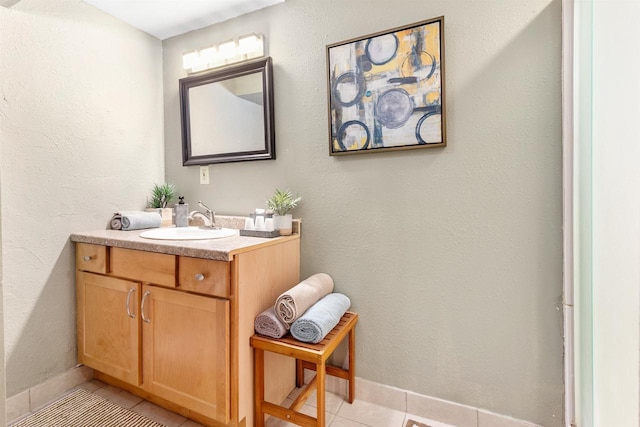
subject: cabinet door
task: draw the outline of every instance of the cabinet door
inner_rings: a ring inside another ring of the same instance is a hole
[[[79,361],[90,367],[134,385],[139,385],[140,324],[137,309],[140,298],[140,283],[84,272],[77,272],[77,316]]]
[[[143,388],[158,396],[226,424],[229,420],[230,405],[229,396],[229,301],[217,298],[200,296],[153,286],[144,285],[142,302],[143,336]]]

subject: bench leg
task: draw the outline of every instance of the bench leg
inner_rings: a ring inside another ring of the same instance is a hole
[[[352,404],[355,399],[355,382],[356,360],[355,329],[356,328],[352,328],[349,332],[348,341],[348,346],[349,358],[348,362],[349,368],[349,379],[348,384],[349,388],[348,393],[348,402]]]
[[[325,427],[325,417],[326,413],[325,402],[325,387],[326,371],[324,362],[322,363],[316,364],[316,371],[317,411],[317,427]]]
[[[298,359],[296,359],[296,387],[300,388],[303,387],[304,383],[304,370],[302,360]]]
[[[264,350],[254,348],[254,373],[255,413],[254,415],[256,427],[264,427],[265,422],[263,409],[264,395]]]

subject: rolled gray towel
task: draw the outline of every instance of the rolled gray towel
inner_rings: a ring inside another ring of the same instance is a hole
[[[288,332],[286,327],[275,314],[274,307],[270,307],[255,318],[254,327],[256,333],[273,338],[281,338]]]
[[[305,312],[310,307],[323,297],[329,294],[333,291],[334,285],[333,279],[327,273],[317,273],[304,280],[278,297],[275,304],[275,312],[279,319],[289,328],[291,324]]]
[[[158,212],[127,211],[123,211],[114,214],[111,220],[111,228],[115,230],[137,230],[151,228],[157,228],[161,226],[162,218]]]
[[[291,325],[290,331],[294,338],[303,342],[308,342],[316,344],[322,341],[327,334],[337,325],[341,318],[351,305],[350,300],[347,296],[339,293],[331,293],[320,300],[310,308],[299,318]]]

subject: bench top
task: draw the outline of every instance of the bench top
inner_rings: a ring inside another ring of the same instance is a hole
[[[338,323],[325,337],[320,343],[315,344],[298,341],[289,334],[279,339],[258,335],[252,336],[250,340],[252,347],[259,349],[289,356],[298,359],[316,363],[325,362],[335,349],[345,337],[355,326],[358,320],[358,314],[356,313],[347,311],[342,317]]]

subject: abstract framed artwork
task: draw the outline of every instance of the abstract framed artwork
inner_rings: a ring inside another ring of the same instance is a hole
[[[328,78],[330,155],[337,155],[446,146],[445,117],[444,16],[428,20],[327,46],[327,62]]]

